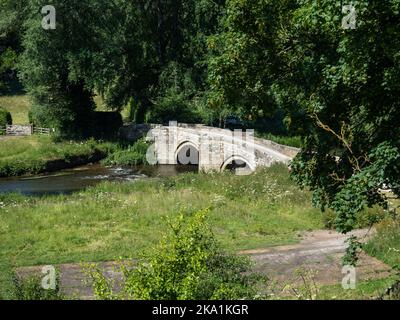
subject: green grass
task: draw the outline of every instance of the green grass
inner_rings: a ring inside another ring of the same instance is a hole
[[[0,275],[4,284],[12,267],[18,266],[65,263],[70,262],[112,260],[121,257],[125,258],[136,257],[141,252],[157,244],[162,233],[167,229],[166,217],[183,213],[189,216],[200,209],[211,208],[210,222],[216,237],[224,248],[234,251],[294,243],[298,242],[298,232],[324,228],[320,211],[310,206],[310,194],[299,190],[290,179],[286,166],[275,166],[268,169],[261,170],[251,176],[238,177],[228,173],[218,174],[187,174],[177,177],[127,183],[105,183],[70,196],[55,196],[39,198],[28,198],[10,195],[0,197],[0,256],[2,264]],[[6,284],[0,286],[6,288]]]
[[[10,112],[12,116],[13,124],[29,124],[28,113],[30,108],[30,104],[28,96],[24,95],[16,95],[14,96],[0,96],[0,106]]]
[[[68,161],[76,157],[89,157],[98,151],[106,154],[115,148],[115,144],[107,142],[99,142],[92,140],[77,142],[72,141],[58,142],[53,141],[50,136],[30,136],[28,137],[6,137],[0,138],[0,176],[13,176],[27,174],[34,174],[43,171],[46,166],[46,163],[52,160],[64,160]]]
[[[302,145],[301,137],[297,136],[284,136],[274,135],[270,133],[266,133],[256,132],[256,137],[268,140],[270,140],[279,144],[300,148]]]
[[[385,294],[386,290],[397,281],[395,278],[390,277],[388,278],[365,281],[363,281],[357,284],[355,290],[344,290],[341,285],[330,285],[322,286],[319,290],[318,294],[317,299],[322,300],[365,300],[376,299]]]
[[[366,244],[364,248],[366,252],[370,255],[375,257],[389,265],[400,270],[400,221],[397,219],[387,219],[383,221],[376,227],[377,231],[376,235]]]

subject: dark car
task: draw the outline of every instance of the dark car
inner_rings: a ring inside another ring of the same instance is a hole
[[[245,124],[244,123],[239,117],[232,115],[231,115],[225,118],[225,128],[232,130],[239,129],[243,129],[245,128]]]

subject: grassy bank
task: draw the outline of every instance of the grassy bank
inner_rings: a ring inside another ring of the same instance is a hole
[[[133,166],[147,164],[146,155],[148,149],[150,144],[146,142],[144,138],[130,145],[120,145],[111,153],[106,158],[102,160],[102,164],[109,166],[116,166],[114,165],[123,166]]]
[[[0,251],[2,287],[7,287],[4,283],[8,278],[10,267],[29,265],[66,263],[70,262],[111,260],[120,257],[128,258],[137,256],[140,252],[158,243],[160,236],[166,227],[166,217],[181,213],[189,215],[198,210],[207,208],[211,209],[211,222],[215,235],[225,248],[235,251],[298,242],[298,232],[324,228],[320,211],[310,206],[310,194],[299,190],[290,179],[286,166],[275,166],[269,169],[262,170],[251,176],[239,177],[228,173],[209,175],[186,174],[178,177],[128,183],[104,183],[95,187],[70,196],[55,196],[39,198],[28,198],[14,195],[0,196]]]
[[[0,138],[0,177],[14,176],[28,174],[36,174],[45,171],[53,171],[69,165],[79,164],[93,160],[97,161],[106,155],[110,152],[115,149],[115,144],[107,142],[100,142],[93,140],[78,142],[69,141],[59,142],[54,142],[50,136],[30,136],[28,137],[4,137]]]

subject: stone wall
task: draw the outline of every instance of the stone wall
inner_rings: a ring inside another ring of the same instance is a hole
[[[33,126],[31,125],[7,125],[6,130],[7,135],[14,135],[23,136],[32,135],[33,133]]]

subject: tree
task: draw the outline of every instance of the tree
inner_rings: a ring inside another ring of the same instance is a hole
[[[224,31],[209,39],[208,45],[212,53],[209,60],[210,106],[223,113],[224,109],[233,110],[245,117],[260,118],[273,115],[277,108],[273,93],[273,86],[276,80],[276,76],[280,74],[280,58],[278,52],[277,42],[281,28],[287,17],[283,15],[287,7],[286,1],[268,1],[260,0],[254,1],[228,0],[226,6],[226,14],[223,20]]]
[[[205,88],[207,51],[206,46],[206,38],[218,30],[220,16],[223,11],[223,0],[214,1],[204,0],[199,1],[191,0],[185,0],[149,1],[126,3],[123,22],[119,31],[124,35],[121,41],[123,59],[115,67],[114,78],[103,92],[107,102],[111,106],[122,108],[129,103],[131,109],[135,108],[133,112],[135,122],[143,122],[148,118],[157,118],[160,107],[166,101],[174,101],[179,96],[179,102],[188,106],[194,101],[201,100]],[[194,90],[181,87],[183,91],[175,92],[176,86],[173,80],[168,88],[166,84],[165,77],[172,76],[170,72],[173,67],[183,76],[191,79]]]
[[[28,92],[33,98],[33,114],[42,125],[55,126],[61,136],[78,137],[88,135],[90,131],[91,115],[94,108],[93,98],[94,88],[102,88],[109,78],[110,71],[114,65],[114,61],[120,57],[118,25],[119,3],[104,0],[90,1],[56,1],[52,3],[56,10],[56,30],[44,30],[41,26],[42,15],[40,13],[41,9],[46,3],[40,0],[30,0],[28,8],[29,15],[25,24],[26,31],[23,37],[24,51],[19,65],[21,78]]]
[[[287,112],[286,123],[303,136],[303,148],[292,164],[293,176],[300,185],[313,189],[313,202],[323,208],[329,207],[337,213],[336,225],[340,231],[347,232],[354,228],[356,216],[366,207],[377,205],[388,206],[387,200],[379,189],[389,185],[398,197],[400,190],[400,145],[398,120],[400,115],[399,100],[399,29],[400,1],[357,1],[356,7],[357,19],[356,29],[343,29],[342,22],[344,16],[340,1],[243,1],[229,0],[227,6],[225,32],[210,43],[219,53],[210,61],[210,79],[213,98],[210,103],[230,106],[248,113],[261,113],[279,107]]]
[[[400,115],[399,100],[400,78],[399,57],[397,53],[400,48],[400,32],[397,27],[400,21],[400,1],[391,0],[384,3],[380,1],[357,1],[356,7],[357,19],[356,29],[343,30],[341,23],[344,16],[338,1],[312,2],[305,4],[294,11],[285,45],[288,49],[285,55],[288,62],[284,80],[280,85],[283,91],[296,97],[296,104],[305,110],[308,116],[304,144],[302,151],[295,160],[292,167],[295,179],[303,186],[310,186],[314,192],[314,203],[322,207],[329,207],[337,213],[336,224],[340,231],[347,232],[354,228],[356,217],[364,208],[379,205],[387,208],[388,202],[385,196],[379,191],[386,186],[390,186],[396,195],[400,195],[400,129],[397,123]]]
[[[23,23],[26,12],[26,0],[17,0],[13,1],[9,0],[1,0],[0,3],[0,94],[10,91],[10,82],[17,80],[16,67],[18,55],[22,52],[21,44],[21,37],[23,33]]]

